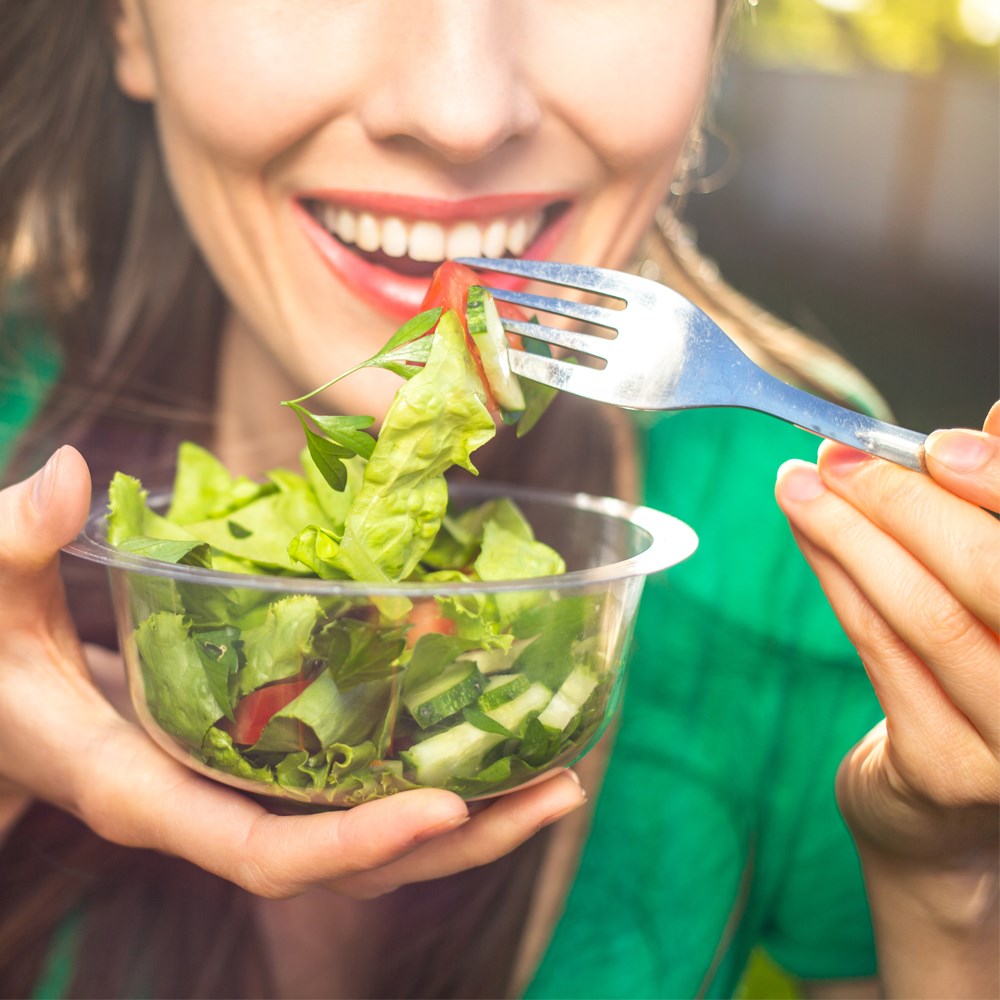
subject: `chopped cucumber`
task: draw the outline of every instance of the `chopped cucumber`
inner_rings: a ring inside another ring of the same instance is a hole
[[[553,695],[549,688],[538,682],[531,684],[525,692],[506,703],[484,713],[499,722],[509,730],[517,731],[530,715],[540,713],[550,701]]]
[[[506,413],[505,417],[517,418],[525,409],[525,399],[518,379],[511,369],[507,353],[509,345],[492,295],[482,286],[474,285],[469,288],[467,308],[467,319],[469,331],[477,348],[490,389],[497,402]]]
[[[405,693],[402,700],[413,717],[422,728],[426,728],[452,715],[476,701],[486,687],[486,680],[474,662],[464,661],[450,667],[441,674],[417,688]]]
[[[567,731],[578,716],[584,704],[599,684],[599,680],[591,671],[577,666],[567,677],[550,701],[538,717],[538,721],[547,729],[561,734]]]
[[[502,735],[486,732],[468,722],[463,722],[416,744],[407,751],[400,751],[400,757],[413,773],[416,781],[423,785],[442,785],[450,776],[467,776],[477,772],[486,753],[506,738]]]
[[[413,745],[409,750],[400,752],[401,758],[412,772],[416,781],[424,785],[443,785],[449,777],[467,777],[479,771],[486,753],[505,739],[504,735],[485,731],[467,722],[463,722]],[[539,683],[533,683],[520,695],[503,705],[484,713],[512,732],[517,732],[530,717],[542,710],[552,697],[551,690]]]
[[[496,708],[512,700],[526,691],[530,685],[527,677],[522,674],[498,674],[490,677],[483,692],[478,699],[478,705],[484,712]]]
[[[474,661],[483,675],[492,675],[508,670],[520,654],[537,637],[531,637],[526,639],[517,639],[512,642],[509,649],[505,650],[499,647],[491,649],[475,649],[459,655],[456,659]]]

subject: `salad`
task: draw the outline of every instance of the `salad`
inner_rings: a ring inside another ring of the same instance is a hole
[[[448,263],[437,272],[422,311],[401,327],[375,356],[356,368],[381,365],[404,379],[376,437],[369,432],[373,417],[317,415],[305,405],[329,384],[286,404],[301,421],[306,440],[298,470],[272,469],[260,481],[230,474],[212,454],[191,442],[181,445],[170,503],[152,502],[139,480],[118,472],[109,488],[107,540],[121,551],[167,563],[226,571],[225,585],[179,575],[127,572],[132,631],[122,639],[139,664],[133,697],[157,737],[208,773],[250,790],[343,807],[412,787],[441,786],[471,797],[503,791],[581,755],[602,727],[619,676],[597,642],[607,593],[561,596],[550,588],[490,589],[498,581],[557,576],[566,570],[562,555],[539,540],[518,505],[502,495],[461,510],[450,504],[445,472],[455,465],[476,473],[470,455],[495,435],[498,421],[516,424],[519,435],[532,428],[553,392],[510,373],[506,340],[493,299],[466,268]],[[295,593],[295,578],[370,582],[373,596],[344,596],[343,588]],[[240,586],[239,573],[281,577],[281,587]],[[431,584],[426,598],[392,592],[397,583]]]

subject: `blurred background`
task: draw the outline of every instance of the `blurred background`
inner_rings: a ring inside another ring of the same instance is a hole
[[[1000,391],[1000,0],[758,0],[743,19],[720,87],[705,169],[708,194],[690,194],[685,214],[701,246],[737,288],[847,356],[877,384],[901,422],[921,431],[949,425],[979,425]]]

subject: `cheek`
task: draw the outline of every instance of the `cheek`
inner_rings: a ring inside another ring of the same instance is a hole
[[[559,86],[564,116],[610,170],[621,172],[646,169],[670,171],[705,97],[713,46],[713,21],[710,7],[692,1],[681,11],[667,0],[671,13],[629,22],[582,36],[580,50],[562,63]]]
[[[238,4],[216,0],[174,0],[151,8],[157,113],[161,131],[170,146],[182,141],[196,144],[215,157],[238,165],[255,166],[273,160],[351,104],[358,80],[363,79],[363,48],[354,43],[349,21],[336,32],[308,15],[314,6],[306,3],[294,18],[284,6],[264,2],[242,10],[242,16],[233,16]]]

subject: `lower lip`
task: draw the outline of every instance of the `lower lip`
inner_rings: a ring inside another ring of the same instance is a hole
[[[404,319],[413,315],[419,308],[430,285],[430,279],[404,276],[384,267],[372,264],[360,258],[325,230],[297,200],[293,205],[299,222],[305,233],[327,265],[348,290],[381,312],[393,318]],[[555,221],[546,227],[522,256],[526,259],[545,259],[558,242],[568,225],[573,211],[572,207],[561,213]],[[528,282],[524,279],[508,275],[490,274],[490,285],[510,290],[520,289]]]

